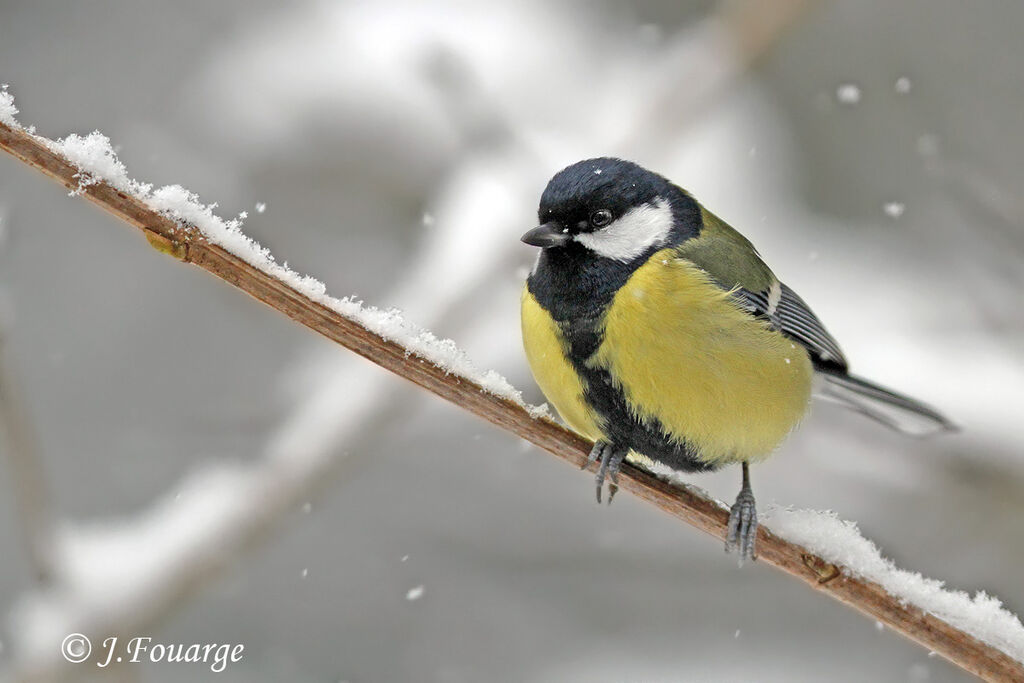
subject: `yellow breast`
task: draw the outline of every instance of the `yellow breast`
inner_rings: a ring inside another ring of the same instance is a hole
[[[528,289],[524,286],[521,302],[521,318],[523,342],[528,362],[535,380],[547,399],[551,402],[562,418],[571,428],[592,440],[599,440],[603,435],[598,426],[600,420],[583,399],[584,387],[579,377],[567,358],[567,345],[556,323],[545,309],[540,306]]]
[[[589,362],[607,369],[638,417],[655,416],[670,433],[699,447],[701,459],[715,464],[767,456],[803,417],[809,403],[813,370],[806,350],[739,309],[727,293],[715,284],[705,272],[666,248],[640,267],[617,293],[605,316],[603,341]]]

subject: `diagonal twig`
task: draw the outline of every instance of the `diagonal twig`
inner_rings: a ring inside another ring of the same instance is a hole
[[[44,584],[48,583],[54,575],[54,520],[39,447],[25,403],[7,356],[6,339],[3,328],[0,324],[0,433],[5,436],[7,456],[10,469],[10,481],[31,567],[37,581]]]

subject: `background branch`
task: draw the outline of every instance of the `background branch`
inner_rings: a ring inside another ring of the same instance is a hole
[[[375,334],[355,320],[345,317],[207,240],[198,230],[182,226],[145,205],[142,201],[104,182],[81,183],[81,171],[29,133],[0,124],[0,147],[127,222],[143,230],[149,242],[162,251],[203,268],[295,320],[381,366],[515,434],[578,467],[584,463],[590,444],[547,418],[532,418],[525,407],[513,400],[487,393],[481,386],[413,354],[406,347]],[[762,526],[758,538],[760,560],[804,581],[808,585],[875,618],[971,672],[992,680],[1024,680],[1024,665],[1002,651],[910,604],[904,604],[875,583],[854,577],[852,573],[779,536]],[[724,537],[727,514],[725,507],[690,486],[675,487],[633,467],[624,467],[621,487],[693,526],[720,539]]]
[[[0,431],[5,437],[5,447],[10,473],[9,483],[32,570],[37,580],[45,584],[54,576],[54,519],[39,447],[23,394],[7,359],[6,337],[3,323],[0,319]]]

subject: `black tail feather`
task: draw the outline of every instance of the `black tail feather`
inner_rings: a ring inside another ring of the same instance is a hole
[[[927,436],[942,432],[957,431],[959,427],[931,406],[884,388],[864,379],[848,374],[844,370],[818,367],[818,376],[823,379],[817,392],[820,397],[838,403],[902,433],[917,436]]]

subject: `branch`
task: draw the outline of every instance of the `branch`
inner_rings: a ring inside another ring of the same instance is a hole
[[[259,268],[243,248],[236,254],[210,240],[231,244],[231,240],[175,221],[130,194],[139,186],[127,187],[118,174],[106,174],[112,183],[100,181],[55,152],[56,143],[31,135],[15,125],[0,124],[0,147],[143,232],[151,244],[161,251],[210,272],[298,322],[433,393],[534,444],[577,467],[585,465],[590,443],[547,418],[537,417],[508,390],[499,395],[494,390],[429,361],[452,351],[449,347],[433,353],[421,343],[410,348],[369,329],[370,318],[356,319],[358,309],[351,309],[352,317],[338,312],[354,305],[312,293],[293,277],[293,273],[273,264],[263,252]],[[761,526],[758,531],[759,559],[887,625],[970,672],[994,681],[1024,680],[1024,643],[976,628],[975,634],[984,632],[989,642],[1002,638],[1005,651],[885,590],[879,583],[857,576],[855,569],[833,562],[800,545],[792,543]],[[633,466],[624,465],[619,486],[701,531],[724,540],[728,513],[724,506],[690,486],[675,487]],[[146,189],[140,195],[153,198]]]
[[[54,520],[40,451],[27,407],[7,357],[6,336],[0,320],[0,431],[6,435],[6,448],[15,505],[31,567],[37,581],[43,584],[49,583],[54,575]]]
[[[732,86],[777,45],[784,35],[812,9],[815,3],[810,0],[741,0],[720,3],[714,12],[670,39],[659,59],[648,68],[650,84],[643,96],[636,99],[643,105],[633,126],[620,126],[625,135],[612,148],[631,150],[633,155],[657,154],[671,134],[705,114],[731,90],[726,86]]]

